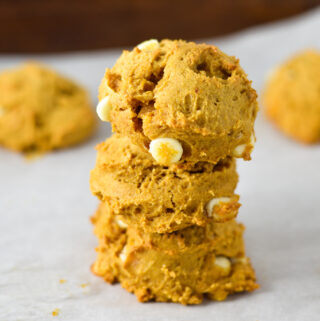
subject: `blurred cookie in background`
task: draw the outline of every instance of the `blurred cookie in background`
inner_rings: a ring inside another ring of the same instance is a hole
[[[279,129],[292,138],[298,141],[309,144],[320,142],[320,51],[313,49],[308,49],[296,55],[274,70],[268,79],[263,97],[265,108],[265,113],[272,122],[274,122]]]
[[[0,74],[0,144],[10,149],[21,152],[25,154],[39,154],[51,150],[66,147],[81,142],[90,136],[93,132],[95,128],[96,122],[95,114],[90,103],[88,95],[86,91],[70,80],[58,74],[45,66],[32,62],[10,70],[5,71]]]

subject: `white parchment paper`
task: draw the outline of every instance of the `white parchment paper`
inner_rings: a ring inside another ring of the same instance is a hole
[[[52,153],[31,162],[7,150],[0,150],[0,321],[33,320],[96,321],[109,320],[158,321],[162,320],[179,321],[197,320],[242,321],[320,321],[320,146],[303,146],[288,139],[278,132],[260,113],[256,124],[257,142],[252,162],[239,161],[240,182],[238,188],[242,205],[238,219],[247,225],[246,235],[247,253],[252,259],[261,289],[251,294],[236,295],[224,302],[205,302],[201,306],[186,307],[175,304],[153,303],[142,304],[118,285],[111,286],[91,274],[90,267],[95,258],[94,249],[97,243],[89,219],[97,204],[97,200],[90,194],[88,182],[90,169],[94,166],[95,158],[94,145],[111,134],[108,125],[101,124],[99,133],[87,143],[68,150]],[[267,72],[291,54],[306,47],[320,47],[320,10],[315,10],[296,18],[246,31],[229,37],[212,41],[228,53],[239,57],[254,86],[260,93]],[[113,65],[121,50],[88,53],[44,56],[0,56],[0,69],[7,68],[27,59],[41,60],[83,83],[92,92],[92,100],[96,103],[97,88],[105,68]],[[51,312],[57,309],[60,313],[54,317]],[[67,281],[61,285],[60,279]]]

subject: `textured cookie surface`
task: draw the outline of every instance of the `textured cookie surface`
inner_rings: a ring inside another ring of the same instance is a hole
[[[127,137],[122,137],[116,134],[99,145],[96,165],[91,174],[90,184],[92,192],[102,200],[110,205],[111,211],[127,224],[138,226],[146,231],[159,233],[170,232],[192,225],[204,225],[213,220],[226,221],[232,219],[236,216],[239,207],[238,196],[234,194],[238,179],[234,159],[228,158],[215,164],[204,162],[191,163],[185,162],[164,166],[155,162],[151,155],[135,144]],[[219,199],[223,197],[228,198],[228,202],[223,206],[216,206],[211,214],[206,208],[211,199]]]
[[[117,225],[106,204],[101,204],[92,220],[95,225],[95,233],[99,239],[98,254],[96,262],[92,266],[93,273],[103,277],[108,283],[120,282],[123,287],[129,291],[134,293],[140,301],[154,300],[159,301],[170,301],[185,304],[200,304],[205,294],[212,300],[223,300],[231,293],[254,290],[258,287],[255,281],[255,275],[249,261],[245,256],[243,241],[243,226],[233,221],[221,224],[210,223],[204,227],[190,227],[170,234],[147,234],[131,227],[123,228],[122,224]]]
[[[41,153],[50,150],[65,147],[79,142],[91,135],[95,126],[95,116],[91,106],[86,92],[73,82],[57,74],[53,71],[43,66],[36,63],[28,63],[16,69],[6,71],[0,74],[0,144],[11,149],[27,153]]]
[[[257,111],[256,92],[251,88],[251,84],[246,75],[240,66],[238,60],[223,53],[216,47],[204,44],[199,45],[190,42],[163,40],[158,47],[146,50],[141,50],[137,47],[130,52],[125,50],[112,69],[107,69],[100,86],[99,95],[100,100],[108,96],[111,109],[108,113],[114,131],[124,135],[129,135],[139,144],[148,149],[151,141],[158,138],[172,138],[178,140],[183,148],[182,160],[197,161],[205,161],[216,163],[227,156],[235,156],[250,160],[250,152],[253,147],[254,137],[253,126]]]
[[[297,55],[275,70],[267,84],[264,96],[264,101],[267,116],[286,134],[299,141],[306,143],[314,143],[320,141],[320,51],[308,50]]]

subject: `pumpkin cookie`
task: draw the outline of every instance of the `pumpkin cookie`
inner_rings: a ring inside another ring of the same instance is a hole
[[[307,50],[297,55],[275,70],[267,83],[264,95],[265,113],[284,133],[293,138],[304,143],[315,143],[320,141],[320,52],[315,50]]]
[[[44,66],[34,63],[28,63],[18,68],[0,73],[0,144],[8,148],[25,153],[40,153],[55,149],[69,146],[81,142],[91,135],[95,126],[95,116],[89,101],[87,93],[76,84]]]
[[[93,272],[102,277],[109,283],[120,282],[123,287],[136,295],[139,301],[168,301],[186,304],[198,304],[202,302],[204,294],[212,300],[224,300],[228,295],[236,292],[251,291],[255,290],[258,286],[255,281],[255,275],[248,258],[245,257],[243,238],[244,227],[233,220],[222,224],[209,223],[204,227],[190,227],[170,234],[144,233],[140,230],[130,227],[125,227],[115,221],[106,204],[101,204],[92,220],[95,226],[95,233],[99,239],[98,256],[92,267]]]
[[[116,134],[97,146],[97,163],[91,174],[90,184],[92,192],[101,200],[108,203],[113,214],[118,216],[125,224],[137,226],[146,231],[159,233],[170,232],[192,225],[198,225],[203,226],[210,221],[225,222],[236,217],[240,205],[238,201],[239,197],[233,193],[239,180],[236,171],[235,159],[227,158],[216,164],[200,161],[195,163],[183,162],[166,166],[156,162],[151,155],[135,144],[130,139]]]
[[[240,157],[248,160],[255,141],[253,128],[257,110],[256,93],[237,59],[229,56],[222,52],[216,47],[204,44],[196,44],[192,42],[164,40],[160,42],[152,40],[139,45],[130,52],[125,50],[112,69],[107,69],[100,86],[99,95],[100,102],[97,107],[97,111],[101,119],[110,121],[114,131],[122,135],[129,136],[138,144],[150,152],[159,163],[168,164],[185,160],[195,162],[204,161],[214,163],[229,156]]]

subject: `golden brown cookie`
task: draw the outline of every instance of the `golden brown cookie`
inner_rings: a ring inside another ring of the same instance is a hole
[[[107,205],[101,203],[99,208],[92,220],[95,226],[95,233],[99,239],[98,256],[92,267],[93,272],[102,277],[109,283],[120,282],[123,287],[136,295],[139,301],[170,301],[185,304],[198,304],[202,302],[204,294],[212,300],[224,300],[228,295],[236,292],[251,291],[255,290],[258,286],[255,281],[255,275],[248,258],[245,257],[243,239],[243,233],[244,227],[234,221],[222,224],[210,223],[204,227],[191,227],[169,234],[144,233],[140,230],[130,227],[124,228],[122,224],[118,225],[111,214]]]
[[[25,153],[40,153],[54,149],[65,147],[75,144],[84,140],[92,134],[96,122],[94,113],[90,104],[88,96],[86,92],[76,84],[44,66],[34,63],[28,63],[18,68],[2,72],[0,75],[0,144],[8,148]]]
[[[130,139],[116,134],[97,146],[97,160],[95,168],[91,172],[90,184],[92,192],[101,200],[109,204],[113,215],[117,215],[125,224],[138,226],[146,231],[159,233],[170,232],[192,225],[198,225],[203,226],[212,220],[222,222],[232,219],[237,215],[240,204],[238,202],[239,197],[234,194],[238,179],[235,162],[232,158],[225,159],[216,164],[199,161],[195,163],[183,162],[166,166],[156,163],[151,155],[135,144]]]
[[[160,138],[167,138],[174,139],[182,148],[182,157],[179,150],[173,149],[175,162],[188,160],[193,162],[204,161],[214,163],[229,156],[240,157],[248,160],[255,141],[253,128],[257,110],[256,93],[246,75],[240,66],[238,60],[223,53],[217,47],[204,44],[196,44],[192,42],[164,40],[159,43],[153,40],[139,45],[131,51],[124,51],[112,69],[107,69],[100,86],[99,95],[100,102],[97,109],[98,113],[103,120],[110,120],[114,131],[123,135],[129,136],[148,151],[151,142]],[[171,152],[166,149],[159,153],[167,157],[160,157],[159,162],[170,162]]]
[[[293,138],[304,143],[315,143],[320,141],[320,52],[315,50],[307,50],[293,57],[273,72],[266,86],[264,97],[265,111],[267,115],[284,133]]]

